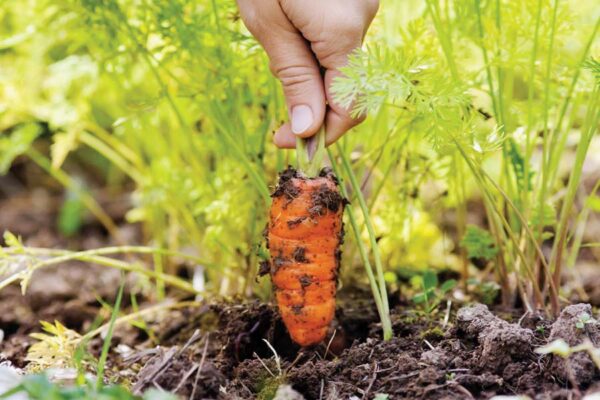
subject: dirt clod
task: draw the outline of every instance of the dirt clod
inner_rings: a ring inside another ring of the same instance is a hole
[[[322,184],[314,193],[311,200],[311,206],[309,209],[310,214],[314,217],[320,215],[324,215],[327,211],[336,212],[345,205],[345,200],[338,191],[330,189],[326,184]]]
[[[279,174],[279,181],[277,186],[275,190],[272,194],[273,198],[277,197],[284,196],[289,200],[292,200],[297,197],[300,193],[299,189],[294,185],[292,179],[300,177],[299,172],[289,165],[288,168],[283,171]]]
[[[592,316],[592,307],[588,304],[577,304],[566,307],[552,326],[549,342],[559,339],[563,339],[572,347],[581,344],[587,340],[591,341],[596,346],[600,345],[600,324]],[[579,385],[591,383],[598,374],[595,366],[592,360],[588,354],[584,352],[579,352],[571,355],[568,359],[553,355],[552,364],[555,374],[564,380],[570,379],[570,373],[572,378]]]
[[[295,390],[289,385],[281,385],[277,390],[273,399],[274,400],[305,400],[305,397]]]
[[[524,359],[532,356],[532,344],[534,336],[532,331],[515,324],[508,323],[492,314],[485,305],[478,304],[473,306],[463,308],[458,311],[457,322],[459,330],[464,332],[470,337],[476,340],[480,346],[475,356],[478,360],[479,366],[500,373],[507,365],[515,360]]]
[[[308,263],[309,261],[306,257],[306,249],[305,247],[301,247],[299,246],[294,249],[293,255],[293,259],[298,262],[303,263]]]

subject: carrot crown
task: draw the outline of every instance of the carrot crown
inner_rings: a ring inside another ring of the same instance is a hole
[[[325,128],[321,126],[321,129],[313,136],[307,139],[297,138],[296,147],[298,170],[303,172],[307,177],[314,177],[319,173],[323,160],[325,152]]]

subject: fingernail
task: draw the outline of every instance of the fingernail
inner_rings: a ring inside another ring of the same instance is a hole
[[[312,111],[310,107],[306,105],[300,105],[292,107],[291,125],[291,129],[294,134],[298,135],[303,133],[312,125],[313,121],[313,115]]]

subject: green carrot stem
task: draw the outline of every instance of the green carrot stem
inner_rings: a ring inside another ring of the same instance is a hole
[[[308,139],[301,138],[297,138],[296,143],[296,150],[298,166],[298,169],[310,177],[316,176],[321,168],[323,162],[325,151],[325,130],[323,126],[314,136]],[[312,150],[311,146],[315,146],[314,153]]]
[[[349,218],[352,229],[366,272],[378,313],[382,324],[383,336],[384,340],[389,340],[393,335],[389,310],[387,306],[387,295],[385,285],[381,291],[380,289],[372,267],[365,244],[361,241],[361,230],[358,225],[353,209],[351,207],[347,207],[346,211]],[[336,165],[330,150],[327,150],[332,163],[332,168],[337,177],[341,179],[340,171]],[[345,198],[349,197],[343,182],[340,182],[340,192]],[[381,292],[385,293],[385,304],[382,296]]]

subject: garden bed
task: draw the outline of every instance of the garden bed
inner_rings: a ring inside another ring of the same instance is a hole
[[[447,326],[437,318],[414,314],[406,304],[397,304],[392,313],[394,336],[390,341],[382,341],[374,304],[349,289],[341,292],[333,340],[313,348],[302,349],[292,343],[274,307],[259,300],[237,304],[226,302],[205,302],[192,307],[158,313],[151,317],[145,331],[126,325],[117,328],[111,352],[108,365],[108,379],[132,385],[132,391],[140,393],[146,388],[157,387],[177,393],[185,398],[203,399],[208,398],[235,399],[272,398],[279,385],[287,384],[307,399],[375,398],[377,394],[387,394],[390,399],[440,399],[465,398],[485,399],[501,394],[508,395],[519,394],[541,399],[578,399],[585,393],[600,390],[597,371],[587,355],[572,356],[570,366],[556,356],[536,354],[533,350],[546,344],[551,336],[562,337],[575,345],[586,337],[595,342],[600,340],[600,330],[589,324],[582,329],[576,327],[579,315],[591,312],[591,307],[582,304],[568,307],[555,324],[541,317],[517,312],[492,314],[483,304],[452,311]],[[18,367],[28,367],[25,358],[28,347],[34,342],[26,333],[38,330],[37,319],[52,320],[56,318],[77,331],[89,325],[98,311],[89,299],[48,299],[43,305],[35,304],[34,297],[23,298],[12,288],[3,292],[1,302],[3,309],[0,325],[6,336],[0,347],[3,359]],[[102,339],[96,338],[89,345],[90,351],[99,355]],[[156,347],[146,333],[151,331],[160,345]]]

